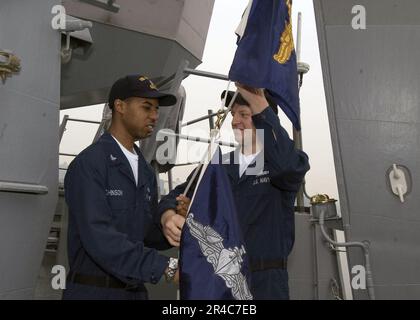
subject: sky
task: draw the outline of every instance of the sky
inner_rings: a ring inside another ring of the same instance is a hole
[[[311,169],[306,176],[306,190],[310,196],[318,193],[327,194],[338,200],[338,194],[324,90],[313,4],[311,0],[294,0],[292,15],[293,30],[296,43],[297,19],[298,12],[302,12],[302,28],[301,61],[310,64],[310,71],[304,77],[300,95],[303,149],[309,156]],[[234,32],[248,3],[248,0],[215,0],[213,12],[201,65],[196,69],[224,74],[228,74],[236,48],[236,36]],[[208,109],[215,111],[220,107],[220,93],[227,88],[227,81],[211,79],[195,76],[190,76],[181,83],[186,88],[187,100],[183,122],[191,120],[207,114]],[[71,153],[77,153],[90,144],[96,129],[95,125],[69,122],[60,147],[60,152]],[[87,107],[60,111],[60,124],[64,113],[72,117],[101,121],[103,105],[96,105]],[[186,148],[191,148],[193,142],[181,141],[179,145],[177,163],[183,163],[200,160],[201,156],[205,151],[207,144],[194,145],[195,155],[186,157]],[[208,127],[208,122],[204,122],[184,128],[182,133],[203,136],[202,129]],[[182,182],[193,167],[188,166],[173,169],[173,175],[175,182]],[[222,140],[232,139],[230,123],[232,118],[228,116],[222,129]],[[292,126],[290,122],[279,109],[280,122],[292,138]],[[72,158],[60,157],[60,163],[70,162]],[[91,132],[82,136],[80,132]],[[163,174],[161,179],[167,179]],[[229,88],[234,89],[233,85]]]

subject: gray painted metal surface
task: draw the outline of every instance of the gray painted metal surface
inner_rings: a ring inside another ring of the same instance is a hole
[[[198,59],[201,59],[203,54],[209,25],[214,4],[214,0],[178,0],[174,1],[170,0],[118,0],[116,3],[120,6],[120,10],[116,13],[111,12],[83,2],[75,0],[64,0],[63,4],[66,8],[68,14],[92,21],[111,25],[120,28],[171,40],[178,42],[184,48]],[[143,49],[148,49],[145,45]]]
[[[121,8],[117,13],[110,12],[87,3],[73,0],[63,1],[67,14],[93,22],[93,26],[90,32],[93,40],[93,44],[72,39],[73,57],[70,63],[63,65],[62,72],[61,95],[61,109],[106,102],[110,87],[114,81],[123,75],[141,73],[157,80],[167,77],[175,73],[181,60],[188,60],[190,66],[194,68],[201,63],[206,37],[215,0],[151,1],[125,0],[117,1]]]
[[[19,299],[32,298],[55,206],[57,202],[58,156],[58,132],[60,85],[60,34],[51,28],[51,8],[61,1],[53,0],[34,1],[28,0],[1,0],[0,5],[0,48],[12,50],[21,60],[21,71],[0,84],[0,181],[17,184],[46,186],[48,194],[35,194],[22,193],[23,189],[16,189],[12,192],[0,191],[0,299]]]
[[[420,53],[420,2],[415,0],[314,0],[324,80],[342,213],[348,241],[368,240],[370,244],[375,291],[377,299],[420,299],[420,235],[418,231],[420,227],[420,199],[417,195],[417,184],[420,179],[419,165],[420,153],[420,82],[418,60]],[[393,163],[406,166],[410,172],[412,183],[412,192],[406,196],[404,204],[392,193],[388,182],[387,172]],[[364,5],[367,16],[367,30],[354,30],[351,25],[354,15],[351,8],[356,5]],[[360,250],[350,249],[350,266],[364,263]],[[366,290],[354,290],[355,299],[367,299]]]
[[[289,255],[288,263],[290,298],[294,300],[316,300],[320,299],[325,300],[335,299],[332,288],[332,282],[340,283],[337,266],[335,252],[330,248],[322,237],[318,224],[312,221],[312,216],[308,214],[295,213],[295,242],[292,253]]]
[[[51,224],[51,230],[54,230],[54,233],[50,232],[50,234],[57,237],[57,241],[52,243],[47,244],[47,249],[44,254],[39,272],[33,299],[40,300],[57,300],[62,298],[62,290],[52,289],[51,282],[54,275],[51,272],[53,266],[58,265],[64,266],[65,270],[69,270],[68,266],[67,249],[67,239],[68,217],[68,209],[65,203],[63,186],[60,182],[59,196],[53,221]]]
[[[147,75],[151,78],[158,79],[169,76],[176,72],[179,62],[184,59],[189,60],[194,67],[201,62],[185,49],[174,41],[156,37],[95,22],[91,31],[94,43],[87,47],[74,50],[72,61],[62,67],[61,92],[61,105],[62,109],[78,107],[86,105],[103,103],[107,101],[109,90],[114,81],[124,75],[139,73]]]

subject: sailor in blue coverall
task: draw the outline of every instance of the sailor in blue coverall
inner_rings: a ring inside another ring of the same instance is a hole
[[[287,133],[281,126],[277,115],[273,110],[277,111],[277,106],[271,102],[270,107],[262,90],[258,89],[252,92],[237,84],[240,93],[236,99],[232,109],[232,124],[235,134],[235,138],[243,147],[223,156],[223,163],[230,180],[239,220],[243,234],[252,272],[251,281],[251,289],[254,299],[289,299],[287,264],[287,258],[291,251],[294,243],[294,206],[295,198],[305,174],[309,169],[308,157],[305,153],[295,148]],[[176,188],[159,203],[159,211],[162,215],[161,221],[165,235],[172,245],[179,245],[180,233],[184,220],[175,210],[186,204],[192,196],[191,192],[185,197],[179,195],[184,192],[187,182]],[[253,130],[252,151],[247,154],[243,153],[244,148],[243,131],[247,129]],[[263,148],[259,148],[254,129],[263,129],[264,139]],[[262,159],[264,167],[250,174],[246,174],[245,169],[260,164]],[[234,93],[229,91],[226,104],[228,104]]]
[[[109,104],[113,111],[112,123],[108,133],[104,134],[98,141],[81,152],[70,165],[65,178],[65,196],[69,211],[68,244],[68,255],[70,268],[63,299],[148,299],[144,282],[157,283],[165,272],[168,280],[177,280],[176,261],[158,253],[156,249],[167,249],[171,247],[163,235],[157,214],[157,187],[155,174],[133,141],[150,136],[158,118],[158,107],[173,105],[176,101],[175,97],[158,91],[150,80],[140,75],[134,75],[119,79],[113,86],[110,93]]]

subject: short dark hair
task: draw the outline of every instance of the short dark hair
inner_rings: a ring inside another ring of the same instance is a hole
[[[264,90],[264,93],[269,105],[275,113],[276,114],[278,114],[277,105],[277,104],[267,90]],[[238,91],[237,97],[236,95],[235,103],[241,105],[250,106],[248,102],[242,96]],[[229,106],[230,102],[233,97],[234,93],[233,91],[228,91],[227,94],[225,105],[227,107]],[[226,94],[226,90],[224,90],[221,95],[221,99],[223,100]]]

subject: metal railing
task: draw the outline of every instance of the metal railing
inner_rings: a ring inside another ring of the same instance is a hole
[[[46,194],[49,192],[48,187],[46,186],[35,184],[26,183],[18,182],[4,181],[0,181],[0,192],[9,192],[20,193],[37,194],[41,195]]]
[[[62,138],[66,129],[67,124],[69,121],[85,123],[101,125],[100,124],[103,122],[99,121],[89,120],[72,118],[71,119],[69,115],[64,115],[62,122],[59,127],[59,143],[61,143]]]

